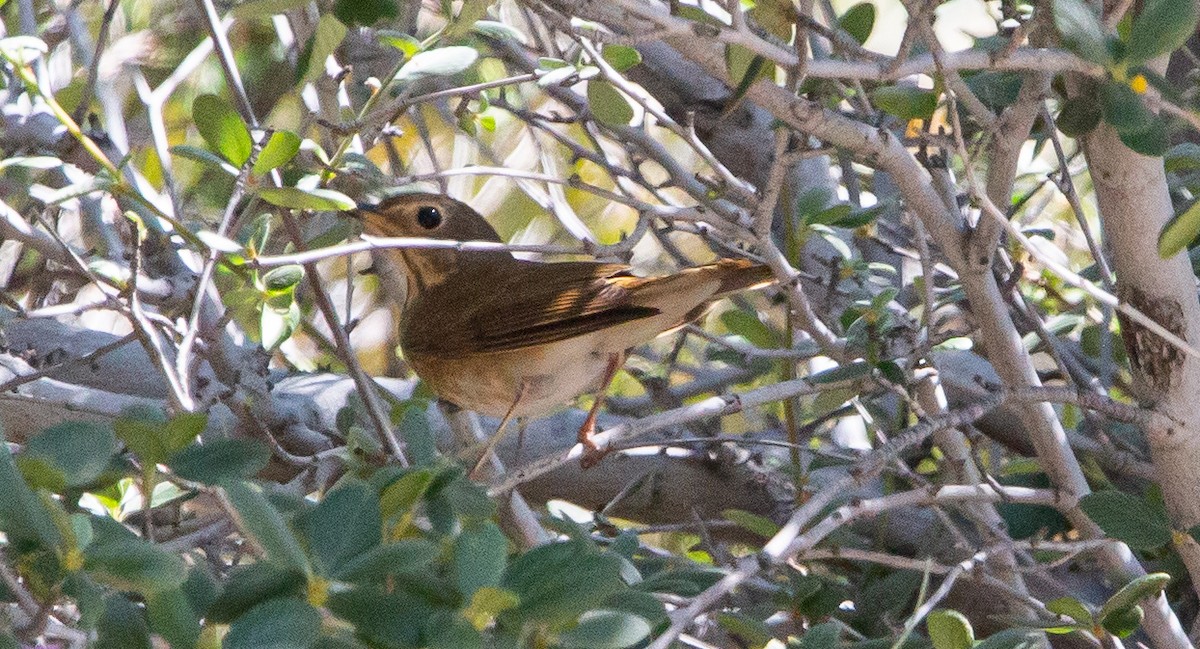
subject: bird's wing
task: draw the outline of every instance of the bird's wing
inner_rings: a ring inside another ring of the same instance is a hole
[[[645,279],[632,276],[625,265],[590,262],[526,263],[521,272],[512,274],[503,287],[497,286],[496,297],[480,303],[468,319],[473,333],[472,352],[483,353],[505,351],[555,342],[601,330],[619,324],[658,315],[660,309],[632,303],[630,290]],[[521,296],[514,300],[504,294]]]

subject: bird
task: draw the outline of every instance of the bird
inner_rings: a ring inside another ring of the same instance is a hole
[[[769,267],[746,259],[725,258],[662,276],[639,277],[625,264],[590,261],[546,262],[520,259],[504,249],[477,250],[406,247],[380,249],[375,260],[383,278],[406,283],[399,324],[399,345],[404,358],[419,378],[440,398],[459,407],[502,420],[493,439],[498,438],[510,420],[547,415],[581,395],[595,394],[594,402],[576,437],[585,450],[580,463],[587,469],[607,453],[592,439],[606,392],[630,349],[694,321],[719,299],[733,293],[770,284],[774,277]],[[361,221],[364,235],[377,237],[408,237],[504,243],[494,228],[470,205],[441,194],[405,191],[376,202],[362,202],[350,213]]]

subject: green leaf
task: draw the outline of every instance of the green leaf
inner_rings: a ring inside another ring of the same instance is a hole
[[[650,635],[651,625],[643,618],[630,613],[608,610],[595,610],[584,613],[580,618],[577,626],[559,635],[556,645],[565,649],[622,649],[637,644]]]
[[[383,583],[388,576],[395,575],[418,574],[427,571],[440,552],[439,548],[429,541],[422,539],[407,539],[400,541],[379,545],[358,556],[343,566],[333,577],[340,580],[352,583]]]
[[[209,147],[213,149],[236,167],[241,167],[250,157],[252,150],[252,142],[249,131],[242,118],[229,102],[223,98],[212,94],[205,94],[197,97],[193,103],[192,115],[198,131]]]
[[[1135,606],[1123,609],[1103,618],[1101,624],[1105,630],[1119,638],[1125,638],[1135,632],[1140,625],[1144,617],[1144,611],[1141,606]]]
[[[853,210],[853,206],[847,203],[833,205],[825,208],[817,212],[805,215],[804,222],[809,225],[813,224],[830,226],[834,225],[843,219],[849,216]]]
[[[117,450],[117,441],[112,426],[98,423],[77,421],[57,424],[29,439],[18,462],[26,458],[42,458],[63,473],[67,486],[81,486],[91,483],[106,469]]]
[[[448,610],[439,610],[426,621],[424,634],[427,640],[427,649],[484,649],[483,637],[470,622],[461,615]]]
[[[731,333],[741,336],[755,346],[761,349],[770,349],[778,347],[780,342],[776,333],[768,326],[760,320],[756,314],[739,309],[730,309],[721,313],[720,318],[722,323]]]
[[[537,82],[539,86],[544,87],[556,86],[562,84],[568,80],[574,80],[578,72],[573,66],[568,66],[550,70],[539,77]]]
[[[809,381],[814,384],[821,383],[830,383],[846,381],[864,377],[870,374],[871,366],[864,362],[856,361],[851,363],[819,372],[809,377]]]
[[[298,68],[302,73],[299,80],[303,82],[312,80],[324,74],[326,59],[334,52],[344,39],[348,31],[346,26],[332,14],[323,14],[318,21],[316,28],[300,57]]]
[[[200,622],[198,617],[180,588],[174,588],[148,594],[146,598],[147,617],[152,631],[165,639],[172,649],[194,649],[197,645],[200,632]]]
[[[250,609],[262,602],[274,598],[302,594],[306,581],[300,572],[279,567],[268,562],[258,562],[235,566],[230,573],[223,590],[205,612],[205,618],[217,623],[229,623]]]
[[[875,107],[902,120],[923,119],[929,119],[937,108],[938,96],[935,92],[918,88],[913,86],[884,86],[873,90],[869,94],[871,100]]]
[[[1066,616],[1082,625],[1090,627],[1094,624],[1093,617],[1088,608],[1080,601],[1072,597],[1064,596],[1046,603],[1047,610],[1057,614]]]
[[[193,611],[205,612],[212,606],[219,596],[221,584],[219,584],[211,568],[206,563],[197,563],[190,567],[181,589]]]
[[[113,594],[106,599],[104,611],[97,626],[98,638],[92,649],[151,649],[152,645],[149,631],[145,617],[141,610],[123,595]]]
[[[517,595],[501,588],[489,587],[484,587],[475,591],[466,607],[461,612],[462,617],[470,621],[477,628],[485,628],[491,625],[499,614],[517,606],[519,599]]]
[[[503,22],[488,20],[477,20],[472,27],[472,31],[482,36],[496,40],[510,40],[524,45],[528,43],[528,39],[524,33],[512,26]]]
[[[1170,521],[1160,507],[1151,505],[1144,500],[1116,490],[1107,490],[1089,494],[1080,500],[1080,507],[1108,536],[1126,543],[1133,550],[1148,550],[1160,547],[1170,542],[1172,538]]]
[[[208,418],[206,413],[200,412],[185,412],[176,415],[168,420],[163,428],[163,444],[168,454],[174,453],[190,445],[207,427]]]
[[[475,63],[479,56],[479,52],[473,48],[465,46],[448,46],[415,54],[408,62],[403,65],[394,78],[398,82],[409,82],[422,78],[433,76],[451,76],[467,70]]]
[[[63,593],[74,600],[80,613],[79,626],[88,629],[95,628],[104,614],[106,590],[99,584],[93,580],[83,571],[77,571],[67,575],[63,583]],[[82,519],[86,522],[87,517],[81,514],[76,514],[72,516],[73,521]]]
[[[125,540],[90,547],[85,550],[84,567],[93,578],[118,589],[137,592],[143,595],[180,587],[186,576],[183,561],[178,556],[140,540]]]
[[[1130,66],[1139,65],[1175,51],[1183,46],[1194,31],[1200,16],[1194,0],[1147,0],[1141,11],[1133,21],[1126,49],[1126,60]]]
[[[433,610],[428,603],[402,590],[387,592],[382,587],[368,586],[357,586],[348,590],[331,593],[326,607],[336,616],[354,625],[358,634],[369,641],[388,648],[403,647],[418,647],[420,633]]]
[[[876,17],[876,10],[874,4],[870,2],[862,2],[851,7],[838,19],[839,27],[861,45],[865,43],[872,33]]]
[[[379,499],[374,490],[361,480],[346,479],[335,489],[329,492],[318,506],[297,520],[297,528],[304,534],[316,568],[320,574],[332,577],[361,555],[380,544],[382,536],[382,524]]]
[[[7,535],[9,544],[40,545],[47,549],[57,548],[62,541],[62,536],[42,502],[20,476],[7,444],[0,433],[0,530]]]
[[[840,628],[838,624],[833,622],[825,622],[812,627],[800,638],[799,649],[836,649],[839,645]]]
[[[270,450],[258,440],[220,438],[211,440],[203,444],[193,444],[174,454],[166,463],[179,478],[212,486],[231,480],[252,477],[265,467],[271,456]]]
[[[1161,117],[1154,114],[1141,130],[1118,132],[1119,137],[1124,145],[1137,153],[1150,157],[1160,157],[1167,151],[1170,141],[1165,122]]]
[[[270,17],[308,4],[310,0],[253,0],[235,6],[230,13],[234,18],[243,19],[258,17]]]
[[[727,105],[732,105],[742,100],[753,84],[759,80],[773,75],[775,66],[769,65],[766,58],[741,45],[735,44],[728,44],[725,49],[727,73],[730,79],[737,82],[733,91],[726,101]]]
[[[633,47],[611,43],[604,45],[601,51],[602,58],[611,66],[619,72],[623,72],[641,63],[642,57],[639,51]]]
[[[1025,629],[1016,628],[1007,629],[994,633],[975,645],[974,649],[1040,649],[1046,646],[1046,640],[1043,633],[1035,629]]]
[[[464,530],[455,540],[453,565],[455,582],[462,597],[470,599],[478,589],[499,584],[507,566],[508,542],[501,530],[492,521],[487,521],[473,529]]]
[[[390,521],[410,513],[424,495],[434,479],[435,475],[432,470],[424,469],[418,469],[405,474],[386,487],[381,494],[381,511],[385,520]]]
[[[1158,254],[1161,259],[1169,259],[1186,248],[1188,244],[1200,234],[1200,201],[1195,201],[1188,208],[1169,221],[1162,229],[1158,238]]]
[[[385,29],[380,29],[376,33],[378,39],[381,43],[386,44],[397,49],[403,54],[406,59],[410,59],[420,51],[422,46],[420,41],[416,39],[412,36],[398,31]]]
[[[325,211],[346,211],[355,209],[357,206],[353,199],[337,191],[323,188],[305,189],[294,187],[266,187],[259,190],[258,195],[268,203],[281,207],[304,210]]]
[[[1102,623],[1111,616],[1124,614],[1123,612],[1136,608],[1138,603],[1144,599],[1157,596],[1171,581],[1170,575],[1163,573],[1151,573],[1137,578],[1127,584],[1106,601],[1095,618]]]
[[[251,171],[256,175],[263,175],[287,163],[298,153],[301,143],[301,138],[295,134],[288,131],[280,130],[274,132],[259,153]]]
[[[502,583],[503,587],[516,593],[520,598],[519,607],[504,614],[520,620],[540,622],[552,626],[566,625],[575,621],[583,612],[594,608],[625,587],[620,575],[622,559],[610,554],[601,554],[584,541],[570,541],[540,546],[525,553],[510,564]]]
[[[716,614],[716,620],[722,629],[731,636],[743,639],[747,646],[760,647],[765,647],[771,642],[773,635],[770,627],[763,621],[740,612],[732,611],[723,611]]]
[[[722,516],[726,519],[764,538],[770,538],[776,534],[780,529],[778,525],[766,517],[760,516],[744,510],[736,509],[727,509],[722,512]]]
[[[157,464],[165,462],[171,453],[167,448],[164,438],[165,434],[166,420],[161,418],[161,413],[137,412],[127,412],[113,422],[113,428],[118,439],[145,464]]]
[[[1098,18],[1084,0],[1053,0],[1053,16],[1055,25],[1062,37],[1063,45],[1088,61],[1107,67],[1111,62],[1111,56],[1107,47],[1104,29]]]
[[[264,303],[260,315],[260,341],[265,350],[271,351],[275,349],[289,338],[300,324],[300,310],[290,293],[280,297],[285,304],[278,304],[279,300],[273,300],[268,303]]]
[[[220,156],[209,151],[198,147],[187,145],[177,145],[170,148],[170,152],[178,156],[192,160],[208,166],[213,166],[233,177],[238,175],[238,169],[232,165]]]
[[[291,264],[272,269],[262,276],[262,283],[266,292],[273,293],[278,293],[291,290],[302,281],[305,275],[304,269],[301,265]]]
[[[926,622],[930,638],[935,649],[971,649],[975,642],[973,631],[969,621],[960,612],[944,609],[937,609],[929,614]]]
[[[223,649],[303,649],[313,645],[321,632],[321,617],[317,610],[307,603],[296,598],[278,598],[261,603],[233,622],[222,644]]]
[[[1182,142],[1172,147],[1164,156],[1164,164],[1167,172],[1179,172],[1200,169],[1200,144],[1189,142]]]
[[[360,25],[368,27],[385,18],[395,18],[398,14],[396,0],[337,0],[334,6],[334,15],[342,22],[350,26]]]
[[[211,231],[206,230],[202,230],[195,233],[197,238],[212,250],[228,254],[239,253],[243,253],[243,248],[241,244]]]
[[[1120,133],[1141,131],[1146,128],[1148,123],[1156,116],[1145,106],[1142,97],[1136,94],[1127,84],[1115,81],[1108,81],[1099,86],[1099,97],[1104,119]]]
[[[1098,125],[1103,114],[1101,107],[1097,105],[1095,97],[1083,95],[1077,95],[1064,102],[1055,123],[1059,131],[1072,138],[1078,138],[1088,133]]]
[[[267,560],[283,568],[294,570],[307,574],[312,574],[308,560],[295,536],[288,527],[281,513],[266,498],[258,488],[245,481],[238,481],[227,484],[223,489],[238,515],[239,528],[251,537],[263,551]]]
[[[619,127],[627,126],[634,116],[634,111],[622,94],[608,82],[600,79],[593,79],[587,83],[587,95],[590,109],[598,121],[608,126]]]
[[[561,59],[550,57],[539,57],[537,63],[537,69],[540,70],[547,71],[565,68],[569,68],[574,69],[574,66],[568,62]]]

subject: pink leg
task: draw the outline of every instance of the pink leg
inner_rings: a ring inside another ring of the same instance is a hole
[[[621,364],[623,354],[614,353],[609,356],[608,363],[599,388],[595,396],[595,401],[578,433],[578,442],[584,446],[585,451],[581,461],[581,467],[585,469],[592,467],[604,458],[608,451],[600,448],[593,438],[596,432],[596,419],[603,404],[608,388]]]
[[[474,466],[468,477],[471,481],[479,479],[481,470],[488,459],[490,458],[495,447],[502,439],[507,425],[513,417],[515,411],[524,397],[527,390],[527,383],[522,383],[518,391],[516,398],[502,419],[496,431],[487,443],[481,456]]]

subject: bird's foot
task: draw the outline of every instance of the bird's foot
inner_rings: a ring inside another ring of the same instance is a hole
[[[579,430],[577,441],[584,447],[584,451],[580,461],[581,468],[585,470],[591,468],[604,459],[610,451],[606,448],[601,448],[594,439],[596,432],[594,424],[591,426],[585,426]]]

